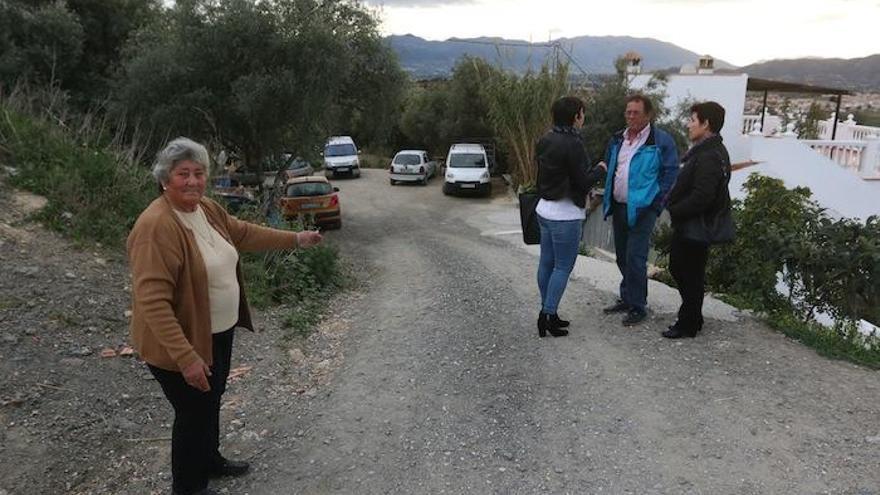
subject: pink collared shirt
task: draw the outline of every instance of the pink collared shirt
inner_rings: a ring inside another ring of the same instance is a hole
[[[624,138],[617,156],[617,165],[615,170],[613,196],[614,200],[620,203],[626,203],[628,196],[628,183],[629,169],[632,158],[638,149],[646,143],[652,126],[648,124],[631,139],[630,138],[631,131],[628,127],[624,132]]]

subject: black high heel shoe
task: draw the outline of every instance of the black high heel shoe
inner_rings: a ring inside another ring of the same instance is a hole
[[[539,335],[539,337],[545,337],[547,333],[554,337],[567,336],[569,332],[567,330],[559,328],[553,319],[555,316],[558,320],[558,315],[549,315],[543,312],[541,312],[537,323]]]
[[[560,319],[557,313],[553,315],[549,315],[549,320],[554,323],[557,327],[562,328],[566,328],[570,326],[570,321]]]

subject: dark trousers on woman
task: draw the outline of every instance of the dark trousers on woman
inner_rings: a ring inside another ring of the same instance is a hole
[[[211,367],[212,374],[208,379],[211,388],[210,392],[202,392],[187,384],[181,372],[174,372],[150,366],[150,370],[161,386],[175,413],[172,435],[172,469],[173,487],[176,494],[187,495],[206,489],[211,470],[223,462],[219,452],[219,414],[222,394],[225,390],[230,368],[234,329],[213,335],[213,363]]]
[[[702,307],[704,296],[705,275],[709,246],[705,244],[688,240],[674,231],[671,244],[669,269],[678,287],[682,302],[678,312],[677,328],[687,333],[695,333],[701,329],[703,324]]]

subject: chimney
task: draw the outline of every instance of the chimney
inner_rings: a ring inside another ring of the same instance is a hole
[[[629,76],[636,75],[641,73],[641,56],[635,52],[631,51],[625,54],[624,58],[626,62],[626,74]]]
[[[697,74],[714,74],[714,58],[709,55],[705,55],[700,58]]]

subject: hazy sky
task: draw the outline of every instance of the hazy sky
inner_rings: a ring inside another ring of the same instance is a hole
[[[760,60],[809,56],[853,58],[880,53],[880,0],[630,0],[626,1],[590,0],[367,0],[379,10],[383,34],[413,34],[430,40],[441,40],[451,37],[495,36],[536,41],[562,37],[617,35],[654,38],[672,43],[701,54],[708,54],[737,65],[746,65]]]

